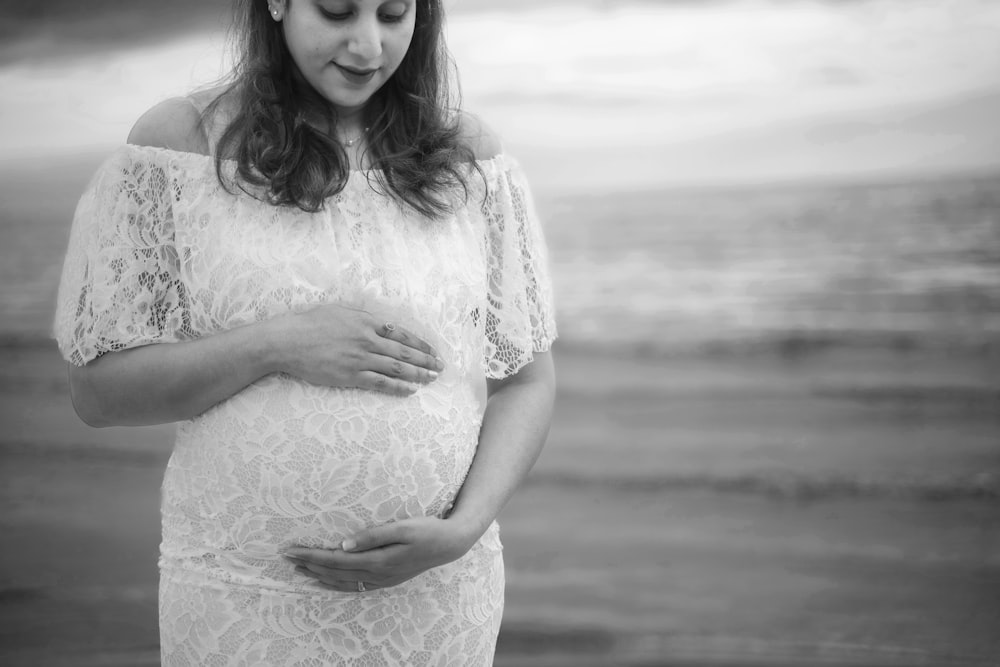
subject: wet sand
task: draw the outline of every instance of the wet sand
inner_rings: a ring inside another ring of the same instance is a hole
[[[840,349],[793,358],[770,355],[626,358],[567,348],[556,352],[562,382],[550,441],[530,480],[504,511],[502,522],[508,570],[508,603],[498,651],[497,665],[993,665],[1000,657],[1000,446],[998,360]],[[67,395],[62,364],[50,343],[3,348],[0,385],[3,436],[0,445],[0,522],[5,544],[0,559],[0,663],[7,665],[157,665],[156,595],[159,485],[170,444],[172,427],[93,430],[76,421]]]

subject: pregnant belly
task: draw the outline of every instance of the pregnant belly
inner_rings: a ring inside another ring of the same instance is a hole
[[[459,490],[475,453],[481,416],[480,407],[470,384],[443,378],[406,399],[358,390],[334,390],[307,385],[283,376],[273,376],[254,385],[200,417],[179,427],[176,445],[163,481],[163,557],[166,561],[189,568],[207,564],[258,575],[288,546],[336,547],[344,537],[360,529],[410,517],[444,514]]]

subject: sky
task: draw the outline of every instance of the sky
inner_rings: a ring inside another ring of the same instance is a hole
[[[835,175],[856,170],[955,169],[1000,166],[1000,133],[992,119],[1000,116],[1000,3],[983,0],[872,0],[846,3],[749,0],[703,3],[537,3],[515,9],[466,8],[453,0],[447,38],[460,70],[466,107],[477,112],[540,170],[551,172],[553,185],[566,186],[583,178],[575,166],[588,157],[633,173],[620,181],[691,183]],[[213,80],[225,69],[224,35],[217,31],[191,31],[151,43],[100,48],[48,59],[12,60],[0,68],[0,143],[5,160],[104,150],[123,141],[136,117],[156,102]]]

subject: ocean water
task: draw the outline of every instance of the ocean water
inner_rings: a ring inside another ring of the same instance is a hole
[[[447,35],[460,72],[465,103],[496,127],[528,169],[547,228],[563,339],[572,342],[664,349],[709,345],[873,344],[900,347],[943,345],[973,350],[995,350],[1000,330],[1000,129],[1000,3],[989,0],[869,0],[849,3],[736,0],[713,2],[538,3],[510,10],[454,1]],[[20,339],[46,335],[73,203],[98,159],[122,141],[138,114],[159,100],[213,80],[225,67],[223,36],[212,32],[60,58],[15,60],[0,68],[0,146],[0,278],[0,337]]]
[[[562,196],[536,193],[546,229],[562,339],[567,343],[659,351],[723,348],[736,350],[761,346],[781,350],[813,345],[871,345],[897,349],[948,348],[995,355],[1000,344],[1000,175],[861,185],[813,185],[660,191]],[[16,209],[9,199],[18,194],[35,201],[44,194],[26,187],[17,191],[0,184],[6,241],[0,248],[0,338],[23,340],[47,334],[69,219],[52,218],[28,202]],[[68,211],[72,194],[53,209]],[[75,175],[80,188],[87,173]]]
[[[540,207],[549,212],[548,231],[563,336],[567,341],[601,345],[611,343],[648,351],[760,348],[791,352],[832,345],[862,345],[898,349],[947,348],[995,355],[1000,344],[1000,175],[985,177],[866,185],[775,187],[657,192],[545,202]]]

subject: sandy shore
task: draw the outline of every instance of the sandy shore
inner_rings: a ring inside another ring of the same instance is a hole
[[[497,665],[992,665],[1000,658],[1000,520],[998,371],[995,361],[850,350],[789,359],[776,357],[623,359],[564,349],[557,354],[562,381],[550,442],[531,479],[504,512],[502,519],[508,566],[508,603]],[[75,420],[65,387],[63,367],[50,344],[3,348],[0,402],[4,432],[0,445],[0,521],[5,547],[0,558],[0,661],[6,665],[157,665],[156,595],[159,483],[170,446],[171,428],[92,430]]]

